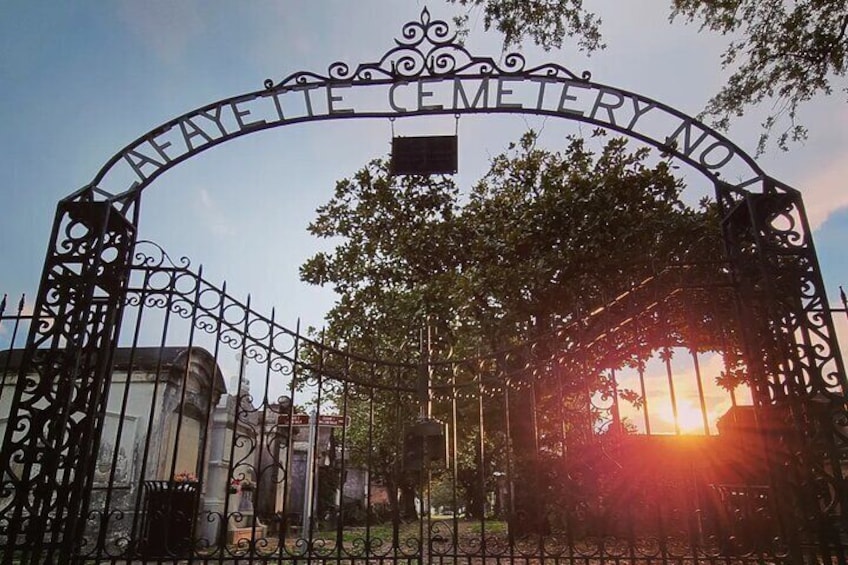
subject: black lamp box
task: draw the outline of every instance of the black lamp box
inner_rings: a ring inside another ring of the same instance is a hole
[[[427,468],[433,463],[446,464],[448,459],[447,455],[446,426],[442,421],[432,419],[418,421],[406,431],[403,449],[403,469],[413,471],[419,471]]]
[[[416,175],[455,174],[458,169],[458,149],[457,136],[417,136],[415,137],[394,137],[392,141],[392,149],[390,171],[392,175]]]

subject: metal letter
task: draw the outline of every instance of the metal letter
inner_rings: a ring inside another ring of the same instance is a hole
[[[624,103],[624,96],[620,93],[613,90],[602,88],[598,92],[593,108],[589,116],[590,119],[594,119],[597,113],[600,108],[605,108],[608,115],[608,121],[613,125],[617,125],[615,119],[613,110],[621,107]],[[615,103],[611,104],[602,102],[605,94],[609,94],[617,98]]]
[[[215,106],[215,110],[214,116],[209,114],[207,111],[201,111],[200,114],[214,122],[218,127],[221,135],[226,135],[227,133],[221,120],[222,105]]]
[[[193,122],[189,116],[183,120],[178,121],[184,140],[186,146],[189,151],[193,151],[195,148],[190,139],[197,136],[204,138],[207,143],[212,142],[212,138]],[[191,131],[187,130],[186,123],[192,127]]]
[[[141,180],[145,180],[149,176],[144,174],[141,168],[147,164],[154,166],[157,170],[165,165],[150,157],[129,148],[124,154],[124,158],[130,165]],[[135,157],[139,160],[134,161],[131,157]]]
[[[716,141],[704,150],[699,157],[699,163],[709,170],[719,169],[729,162],[734,157],[734,152],[732,148],[727,146],[726,144],[720,141]],[[722,159],[716,163],[711,164],[707,162],[707,157],[716,147],[723,148],[727,151],[727,155]]]
[[[247,116],[251,114],[250,110],[247,109],[241,110],[237,106],[240,102],[236,101],[231,104],[232,109],[240,130],[244,130],[253,126],[265,124],[267,122],[263,119],[247,123],[242,119],[243,116]],[[245,102],[245,100],[241,101],[241,102]]]
[[[647,107],[641,108],[639,106],[639,99],[633,95],[632,99],[634,108],[634,115],[630,122],[625,129],[632,130],[636,123],[641,117],[643,115],[656,106],[652,103],[648,103]]]
[[[163,160],[165,163],[169,163],[172,159],[165,153],[165,149],[172,146],[171,142],[167,141],[161,144],[156,141],[156,137],[151,137],[148,141],[151,146],[153,147]],[[169,128],[161,133],[164,134],[171,130]]]
[[[389,94],[389,103],[392,109],[397,112],[405,112],[409,110],[404,107],[398,106],[395,100],[395,90],[400,86],[407,86],[409,83],[405,81],[401,82],[395,83],[390,87]]]
[[[693,123],[689,120],[685,120],[675,131],[675,132],[666,138],[666,143],[669,145],[674,145],[682,132],[684,135],[684,142],[682,148],[678,146],[674,149],[678,152],[688,157],[701,143],[708,135],[707,132],[702,132],[700,136],[693,142],[691,142],[691,130]]]
[[[564,83],[562,92],[558,106],[558,112],[583,116],[584,112],[580,110],[570,109],[565,107],[566,101],[576,101],[577,97],[568,95],[568,90],[570,86],[586,89],[586,87],[576,83],[568,83]]]
[[[326,88],[327,94],[328,111],[330,115],[351,115],[355,113],[354,109],[350,108],[334,108],[333,102],[342,102],[343,98],[340,96],[333,96],[333,85],[328,84]],[[342,88],[337,86],[334,88]],[[349,86],[344,88],[350,88]]]
[[[489,86],[488,79],[482,79],[473,101],[470,106],[466,94],[462,85],[462,78],[455,78],[454,82],[453,109],[459,109],[458,101],[460,94],[466,109],[470,107],[476,110],[478,102],[482,99],[482,108],[488,106],[488,94]]]
[[[279,93],[275,91],[272,95],[279,120],[281,121],[285,120],[281,102],[279,98]]]
[[[305,86],[298,88],[304,92],[305,102],[308,116],[313,117],[314,115],[311,99],[309,94],[309,90],[316,89],[318,88],[318,85],[305,85]]]
[[[496,100],[496,108],[522,108],[522,103],[507,103],[503,102],[503,96],[506,95],[513,94],[513,90],[509,90],[504,87],[504,83],[507,79],[502,78],[504,77],[498,77],[498,84]],[[522,82],[520,81],[511,81],[514,82]]]
[[[537,100],[536,109],[541,110],[543,105],[544,99],[545,91],[547,84],[554,81],[544,78],[534,78],[530,80],[533,82],[538,82],[540,85],[539,92]]]
[[[441,82],[441,80],[428,80],[420,79],[418,82],[418,110],[439,110],[443,109],[443,105],[439,104],[433,105],[423,105],[423,99],[434,95],[434,91],[425,91],[423,87],[426,82]]]

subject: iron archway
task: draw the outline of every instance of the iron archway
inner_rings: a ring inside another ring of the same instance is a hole
[[[829,429],[808,428],[809,450],[799,456],[829,487],[829,512],[836,508],[840,517],[848,495],[839,465],[844,439],[846,378],[800,193],[765,174],[748,154],[710,127],[656,100],[593,81],[588,73],[577,74],[555,63],[529,67],[521,54],[507,54],[499,65],[493,58],[472,56],[457,40],[446,22],[432,19],[425,8],[418,21],[405,24],[395,46],[374,63],[330,65],[325,73],[297,72],[278,82],[267,80],[263,89],[211,103],[178,117],[142,135],[111,158],[88,185],[59,202],[26,347],[0,457],[4,489],[14,494],[0,514],[6,537],[4,562],[10,563],[22,548],[39,560],[72,553],[82,533],[98,441],[102,428],[112,361],[136,236],[142,192],[161,174],[193,156],[232,139],[258,131],[311,121],[412,116],[521,113],[575,120],[623,133],[675,156],[712,180],[722,209],[726,241],[744,306],[756,303],[770,315],[768,340],[752,335],[748,345],[758,402],[787,401],[798,407],[797,421],[805,424],[804,403],[815,397],[832,411]],[[797,292],[789,296],[779,292],[788,278]]]

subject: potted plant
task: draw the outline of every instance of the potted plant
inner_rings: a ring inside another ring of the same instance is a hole
[[[182,471],[174,475],[173,480],[174,482],[179,484],[184,483],[195,483],[199,481],[196,475],[190,472],[186,471]]]
[[[142,488],[144,493],[142,531],[140,546],[141,553],[146,557],[155,558],[189,554],[192,546],[191,534],[197,515],[199,504],[200,485],[197,476],[190,472],[184,471],[174,475],[171,480],[150,480],[142,482]]]

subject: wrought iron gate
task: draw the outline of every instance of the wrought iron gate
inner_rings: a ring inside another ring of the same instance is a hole
[[[591,562],[845,562],[845,375],[800,194],[765,175],[747,155],[710,128],[656,101],[600,84],[553,64],[528,69],[521,55],[508,55],[502,68],[489,58],[472,57],[426,9],[378,63],[330,66],[326,74],[297,73],[262,90],[212,104],[152,130],[111,159],[91,184],[59,203],[33,315],[5,316],[14,338],[1,358],[0,408],[7,414],[1,457],[0,532],[4,563],[162,560],[480,563]],[[519,111],[575,119],[627,133],[692,165],[716,183],[729,262],[720,269],[692,263],[667,266],[585,316],[518,346],[469,358],[451,358],[450,345],[427,333],[389,360],[371,358],[282,325],[205,281],[186,261],[174,263],[157,246],[136,240],[141,191],[167,169],[234,136],[311,119]],[[662,313],[694,302],[733,307],[693,322],[709,325],[708,340],[645,342],[646,331],[667,320]],[[388,110],[341,108],[341,89],[377,88],[387,95]],[[327,89],[326,113],[287,114],[286,96],[306,96],[317,87]],[[714,389],[715,369],[733,357],[746,372],[745,386]],[[533,105],[506,102],[508,81],[527,81],[541,88]],[[452,104],[423,104],[422,87],[440,82],[451,86]],[[700,435],[684,434],[683,390],[691,392]],[[736,186],[719,181],[719,172],[735,161],[749,173]],[[566,107],[569,87],[597,96],[585,110]],[[135,176],[128,187],[104,188],[119,165]],[[180,132],[186,145],[178,157],[166,151],[168,132]],[[652,113],[674,120],[671,130],[653,131]],[[403,88],[418,88],[417,107],[401,103]],[[252,103],[274,109],[273,118],[251,117]],[[545,89],[561,89],[558,105],[546,106]],[[672,410],[661,429],[660,404]],[[226,126],[220,114],[226,109],[236,127]],[[210,120],[219,131],[204,130],[200,120]],[[658,378],[666,396],[655,397]]]
[[[121,332],[111,351],[98,440],[90,451],[93,462],[83,502],[53,507],[80,516],[79,536],[70,547],[52,543],[60,524],[39,522],[41,538],[32,533],[28,508],[5,521],[5,542],[19,558],[72,556],[80,560],[113,561],[192,558],[206,562],[243,558],[283,561],[495,562],[564,561],[815,561],[843,556],[838,483],[825,483],[836,470],[806,433],[825,433],[834,412],[817,397],[812,402],[760,400],[758,387],[721,390],[712,385],[716,369],[702,369],[705,360],[718,354],[722,363],[734,352],[706,353],[712,346],[677,341],[647,352],[637,344],[663,319],[656,314],[707,297],[717,309],[732,303],[740,286],[731,280],[703,282],[714,265],[684,264],[667,267],[584,318],[524,345],[471,359],[446,358],[438,338],[423,341],[390,362],[362,357],[287,329],[204,280],[185,260],[176,265],[154,243],[140,242],[126,283]],[[0,359],[3,375],[0,403],[7,408],[21,378],[37,383],[14,339]],[[696,392],[700,411],[695,434],[680,409],[685,391]],[[728,327],[725,310],[712,336],[728,344],[744,325]],[[2,318],[15,324],[11,335],[24,335],[34,322],[22,313]],[[7,510],[21,493],[20,482],[6,490]],[[13,459],[7,485],[26,467],[23,460]],[[675,407],[674,422],[658,417],[663,402]],[[422,422],[422,403],[432,403],[430,425]],[[635,351],[631,369],[614,370]],[[424,373],[430,383],[423,398],[419,386]],[[775,380],[772,388],[791,386]]]

